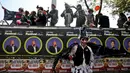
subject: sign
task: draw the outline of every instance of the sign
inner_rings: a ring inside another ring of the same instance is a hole
[[[32,27],[7,27],[1,26],[0,29],[0,59],[6,58],[7,60],[8,58],[12,59],[13,57],[18,58],[53,58],[58,54],[62,52],[69,46],[73,43],[75,42],[80,43],[80,41],[78,38],[81,28],[69,27]],[[104,29],[90,28],[86,28],[85,32],[90,36],[90,42],[96,43],[96,44],[105,46],[111,48],[110,46],[114,45],[110,42],[113,40],[115,41],[115,49],[117,50],[126,51],[126,53],[128,53],[130,52],[126,49],[130,47],[125,43],[129,41],[129,37],[125,38],[127,37],[124,35],[129,35],[130,30],[125,31],[125,29]],[[54,50],[53,47],[54,42],[57,46],[57,50]],[[123,45],[123,41],[125,42],[124,47]]]

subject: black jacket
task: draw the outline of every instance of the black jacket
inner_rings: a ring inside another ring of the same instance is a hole
[[[99,18],[99,23],[101,28],[109,28],[110,27],[109,18],[110,17],[104,15]]]
[[[76,52],[76,50],[75,57],[73,58],[74,64],[75,66],[78,66],[82,64],[84,59],[85,60],[86,65],[89,65],[90,64],[89,62],[90,62],[90,56],[92,56],[90,55],[90,51],[87,46],[84,48],[84,50],[82,48],[79,44]],[[83,58],[83,54],[84,54],[84,58]],[[85,58],[85,59],[84,58]]]
[[[13,52],[13,50],[11,45],[7,45],[6,47],[6,51],[9,52]],[[18,47],[14,46],[14,52],[18,49],[16,48]]]
[[[29,45],[27,49],[29,52],[34,52],[34,49],[32,45]],[[36,46],[36,53],[39,49],[38,46]]]
[[[56,53],[56,51],[54,47],[52,45],[51,47],[50,45],[49,50],[51,53]],[[58,48],[57,46],[57,52],[61,51],[60,50],[59,46]]]

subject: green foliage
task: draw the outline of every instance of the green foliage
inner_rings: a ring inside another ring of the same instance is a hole
[[[130,11],[130,0],[109,0],[107,1],[111,1],[113,10],[113,14],[117,14],[123,12]],[[108,5],[109,5],[109,4],[108,3]]]

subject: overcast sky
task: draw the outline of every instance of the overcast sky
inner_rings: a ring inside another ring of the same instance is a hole
[[[9,10],[14,11],[18,11],[18,8],[22,7],[23,8],[25,9],[23,10],[27,10],[31,12],[31,11],[35,10],[36,12],[36,7],[37,5],[42,6],[46,11],[49,6],[49,9],[52,9],[50,7],[52,2],[50,1],[52,0],[0,0],[0,1],[4,7],[8,9]],[[57,24],[55,25],[58,26],[64,26],[64,18],[61,18],[60,15],[63,11],[65,8],[64,9],[64,4],[65,2],[71,5],[72,5],[76,6],[77,4],[77,0],[57,0],[57,6],[56,6],[59,11],[59,20]],[[109,16],[110,20],[110,27],[117,28],[116,24],[116,20],[112,18],[110,17],[112,16]],[[3,9],[0,7],[0,20],[2,20],[4,15]],[[111,14],[107,14],[109,13],[105,11],[110,9],[104,9],[103,13],[107,15],[109,15]],[[72,24],[71,25],[71,26],[75,26],[76,21],[74,20]],[[75,12],[75,9],[72,10]]]

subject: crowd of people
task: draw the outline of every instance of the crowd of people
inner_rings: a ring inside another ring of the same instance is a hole
[[[76,27],[81,27],[83,26],[93,28],[94,26],[94,28],[98,27],[103,28],[110,28],[110,26],[109,17],[105,15],[104,15],[101,13],[99,13],[94,16],[93,11],[93,9],[88,9],[88,12],[85,12],[80,4],[79,4],[75,7],[76,6],[71,6],[66,3],[65,4],[65,9],[61,14],[60,16],[64,18],[64,24],[66,27],[70,27],[70,26],[73,21],[75,17],[76,19]],[[37,7],[37,13],[36,11],[32,11],[30,14],[29,11],[24,11],[24,9],[23,8],[19,8],[19,12],[16,13],[15,18],[13,21],[14,24],[17,25],[21,25],[42,26],[48,26],[47,23],[50,22],[50,26],[56,26],[57,23],[59,19],[58,18],[58,10],[57,10],[55,5],[53,3],[51,6],[51,10],[50,12],[48,8],[48,10],[44,10],[44,8],[42,7],[37,6],[36,9]],[[124,13],[120,13],[119,16],[117,23],[117,26],[120,28],[130,28],[130,16],[127,18]],[[72,8],[75,8],[76,10],[73,14],[73,12]],[[4,7],[1,8],[5,9]],[[50,20],[50,21],[48,20],[49,18]]]
[[[10,24],[13,25],[20,25],[18,26],[22,25],[37,26],[46,26],[47,23],[49,18],[51,18],[50,26],[55,26],[56,22],[57,24],[58,18],[58,10],[54,9],[57,7],[53,4],[52,5],[52,9],[49,13],[49,10],[44,10],[44,8],[42,7],[37,6],[36,9],[37,7],[37,13],[36,11],[32,11],[30,14],[29,11],[26,10],[25,12],[23,8],[19,8],[15,15],[12,23]],[[7,9],[3,7],[2,7],[5,11]]]

